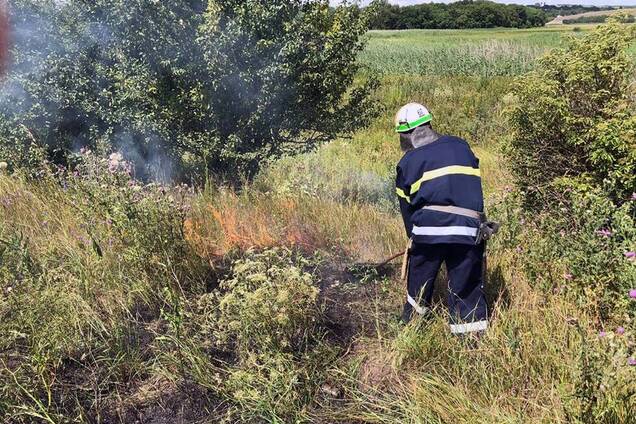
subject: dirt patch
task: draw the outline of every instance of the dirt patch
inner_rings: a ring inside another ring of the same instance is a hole
[[[396,270],[391,268],[379,270],[372,267],[355,265],[343,263],[334,263],[320,269],[318,274],[320,281],[321,299],[325,306],[326,323],[335,342],[348,345],[352,344],[356,338],[372,335],[376,331],[378,325],[384,326],[391,320],[397,319],[401,307],[395,293],[401,291],[395,278]]]
[[[112,402],[107,409],[101,420],[104,424],[126,423],[137,424],[189,424],[206,422],[211,417],[219,416],[222,408],[221,403],[213,398],[206,390],[194,384],[178,384],[165,380],[160,379],[142,382],[136,388],[126,395]],[[210,405],[219,405],[215,408],[211,408]]]

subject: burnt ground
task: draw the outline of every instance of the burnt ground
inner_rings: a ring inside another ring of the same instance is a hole
[[[399,270],[391,266],[376,268],[372,265],[366,264],[341,264],[330,265],[320,270],[321,299],[325,309],[326,322],[332,336],[339,345],[348,346],[355,343],[356,338],[370,335],[377,331],[377,325],[385,325],[398,319],[401,306],[395,294],[401,291],[401,282],[395,277]]]
[[[398,320],[401,309],[402,287],[403,283],[399,281],[399,260],[394,264],[378,268],[371,264],[359,264],[328,262],[315,270],[320,286],[320,302],[324,308],[324,324],[329,342],[341,348],[343,355],[355,354],[357,339],[374,334],[377,330],[377,325],[387,325]],[[92,422],[108,424],[123,423],[146,424],[190,424],[215,422],[213,417],[222,415],[225,406],[219,399],[215,399],[208,391],[192,382],[173,383],[165,379],[142,379],[127,386],[103,408],[103,413],[97,417],[93,417]],[[142,332],[144,344],[151,345],[154,337],[147,337],[150,333],[157,334],[162,332],[149,330],[148,327],[159,325],[155,317],[154,321],[139,322],[146,327]],[[328,382],[320,389],[328,398],[339,397],[334,393],[330,393],[330,386]]]
[[[359,356],[363,359],[359,371],[359,380],[377,387],[387,384],[387,379],[397,378],[389,365],[385,353],[362,343],[380,332],[386,334],[396,327],[404,300],[404,282],[399,279],[400,261],[377,269],[373,264],[358,264],[330,261],[315,270],[320,286],[320,299],[324,309],[324,324],[329,342],[341,348],[342,356]],[[172,383],[166,380],[150,381],[141,380],[128,387],[117,400],[106,408],[107,413],[93,421],[97,423],[176,424],[215,423],[213,417],[221,415],[226,406],[218,399],[214,399],[207,390],[191,382]],[[337,381],[325,381],[317,394],[321,404],[332,404],[344,400]],[[434,302],[442,307],[446,301],[446,278],[443,270],[436,283]],[[500,291],[501,270],[496,269],[490,272],[492,291]],[[490,300],[494,301],[493,293],[489,293]]]

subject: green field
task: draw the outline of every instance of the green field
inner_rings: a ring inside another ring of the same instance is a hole
[[[567,36],[576,36],[593,29],[597,25],[582,25],[580,26],[558,26],[528,29],[500,29],[371,31],[367,48],[362,55],[362,61],[371,69],[382,74],[468,75],[489,77],[518,75],[532,69],[539,57],[549,49],[560,46]]]

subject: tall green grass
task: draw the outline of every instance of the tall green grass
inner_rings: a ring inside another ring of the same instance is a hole
[[[374,71],[383,74],[435,75],[440,76],[466,75],[486,77],[518,75],[533,69],[536,61],[547,49],[559,45],[563,37],[564,31],[539,29],[529,30],[503,30],[468,30],[464,31],[448,30],[372,31],[369,36],[368,46],[361,55],[361,61]]]
[[[388,44],[383,41],[372,40],[368,48],[361,54],[361,58],[373,71],[384,74],[447,75],[469,75],[486,77],[519,75],[533,69],[537,59],[547,50],[543,47],[539,47],[507,41],[493,40],[454,46],[450,43],[446,45],[436,44],[431,46],[416,41],[404,43],[400,45]]]
[[[577,37],[594,29],[597,25],[580,25],[575,27],[567,26],[555,26],[544,28],[522,29],[430,30],[370,31],[368,38],[368,46],[361,54],[360,58],[369,69],[382,75],[394,75],[469,76],[491,77],[520,75],[534,68],[539,57],[550,49],[561,46],[568,37],[573,36]],[[632,56],[636,58],[636,44],[629,49]]]

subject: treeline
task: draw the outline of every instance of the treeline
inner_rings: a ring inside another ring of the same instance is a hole
[[[593,16],[584,16],[574,19],[564,19],[563,22],[565,24],[576,24],[605,23],[610,16],[608,15],[595,15]],[[622,19],[622,23],[632,23],[636,22],[636,17],[632,15],[629,15]]]
[[[590,12],[595,12],[608,10],[609,11],[616,10],[616,7],[608,6],[593,6],[571,5],[545,5],[540,7],[540,10],[544,11],[547,14],[548,18],[554,18],[558,16],[564,16],[575,15]],[[535,6],[531,6],[532,8],[537,7]]]
[[[371,24],[372,29],[454,29],[503,27],[524,28],[542,26],[549,20],[547,15],[542,9],[518,5],[509,5],[496,3],[489,1],[480,1],[464,0],[450,4],[436,3],[422,4],[402,7],[390,4],[387,0],[375,0],[371,5],[378,10]]]

